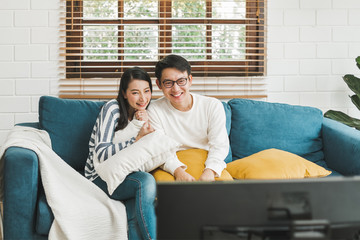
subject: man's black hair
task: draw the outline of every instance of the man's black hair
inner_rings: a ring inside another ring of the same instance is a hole
[[[189,62],[184,58],[178,55],[172,54],[173,55],[169,55],[159,61],[156,65],[155,70],[155,74],[156,78],[160,81],[161,80],[162,72],[164,69],[169,68],[174,68],[182,72],[186,71],[189,74],[187,75],[191,75],[191,66]]]

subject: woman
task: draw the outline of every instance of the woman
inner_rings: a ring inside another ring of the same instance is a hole
[[[155,181],[152,175],[146,172],[134,172],[128,175],[111,196],[108,192],[106,183],[98,176],[94,167],[94,158],[102,162],[154,130],[149,124],[146,109],[150,102],[152,93],[152,84],[149,75],[141,68],[135,67],[125,71],[121,78],[120,86],[117,99],[111,100],[104,104],[95,123],[89,144],[89,154],[85,168],[85,176],[92,181],[104,191],[113,199],[123,201],[126,207],[129,231],[129,239],[155,239],[156,235],[156,219],[154,207],[154,203],[156,194],[156,186]],[[130,131],[136,129],[136,132]]]

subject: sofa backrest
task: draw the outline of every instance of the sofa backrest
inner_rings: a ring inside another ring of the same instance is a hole
[[[272,148],[276,148],[294,153],[314,162],[323,160],[323,147],[321,133],[323,118],[322,112],[316,108],[242,99],[232,99],[227,103],[223,102],[227,120],[226,125],[230,139],[231,148],[225,162],[245,157],[265,149]],[[39,103],[39,122],[40,128],[45,130],[49,133],[52,143],[54,151],[71,166],[78,171],[83,171],[88,154],[88,145],[91,133],[97,117],[104,102],[100,101],[62,99],[49,96],[41,96]]]
[[[40,128],[46,130],[50,136],[53,150],[65,161],[73,168],[79,171],[83,171],[88,154],[90,136],[97,117],[104,102],[96,101],[62,99],[49,96],[41,96],[39,103],[39,122]]]
[[[226,102],[222,102],[225,111],[226,121],[226,126],[228,136],[230,134],[231,126],[231,111],[230,107]],[[228,154],[224,161],[227,163],[231,162],[232,160],[232,153],[231,148],[230,146]]]
[[[233,160],[245,157],[266,149],[273,148],[284,150],[301,156],[313,162],[316,162],[324,159],[323,150],[323,145],[321,133],[323,118],[322,112],[317,108],[260,101],[241,99],[233,99],[228,102],[231,109],[231,124],[230,141],[233,158]]]
[[[41,96],[39,103],[39,122],[40,128],[45,130],[49,133],[52,143],[53,150],[73,168],[79,171],[83,171],[88,154],[88,146],[91,133],[97,117],[104,103],[103,101],[77,100],[64,99],[48,96]],[[223,102],[226,115],[226,126],[228,134],[230,133],[231,119],[231,109],[227,103]],[[224,161],[228,162],[232,161],[231,148],[227,157]]]

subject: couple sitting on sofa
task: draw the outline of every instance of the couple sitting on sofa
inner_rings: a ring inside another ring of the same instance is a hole
[[[178,159],[175,151],[168,155],[161,168],[174,176],[177,181],[214,181],[216,177],[220,177],[222,172],[226,167],[225,159],[229,151],[229,141],[226,128],[226,117],[222,103],[216,99],[190,93],[189,89],[192,84],[191,66],[186,59],[176,55],[169,55],[157,63],[155,73],[157,86],[162,90],[164,97],[150,104],[152,89],[152,84],[149,76],[143,69],[136,67],[126,70],[121,78],[119,91],[117,99],[108,101],[102,108],[93,129],[89,144],[89,154],[85,168],[85,176],[109,195],[112,199],[124,201],[127,213],[129,228],[129,239],[156,239],[156,219],[154,205],[156,194],[156,185],[154,177],[147,172],[139,171],[130,173],[114,191],[109,192],[106,182],[96,170],[96,165],[105,161],[119,152],[148,134],[157,131],[161,131],[180,144],[179,150],[194,148],[201,149],[208,151],[204,170],[198,180],[186,172],[187,166]]]

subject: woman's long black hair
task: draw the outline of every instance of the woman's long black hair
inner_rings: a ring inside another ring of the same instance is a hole
[[[149,84],[150,90],[152,94],[152,84],[151,79],[149,75],[146,71],[141,68],[137,67],[132,67],[134,68],[127,69],[123,74],[121,78],[120,83],[119,90],[117,98],[118,104],[119,104],[120,116],[117,127],[116,126],[116,131],[119,130],[123,129],[128,125],[129,113],[129,107],[128,101],[124,98],[124,94],[125,94],[128,88],[129,83],[134,79],[147,81]]]

